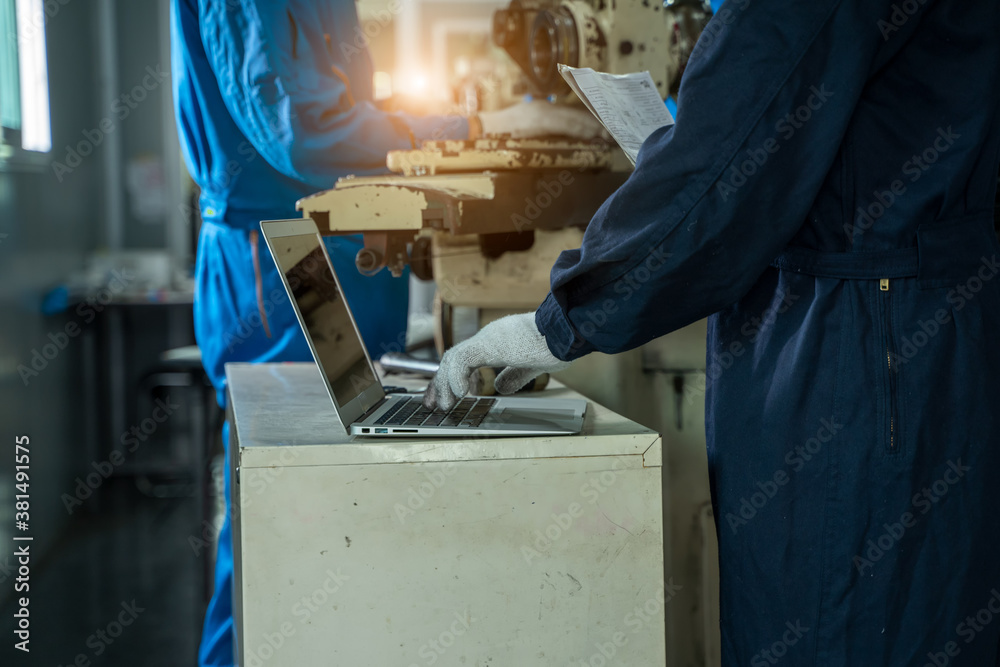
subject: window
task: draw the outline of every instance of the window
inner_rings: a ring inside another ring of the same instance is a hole
[[[51,150],[51,137],[45,40],[45,18],[42,0],[0,0],[0,38],[2,42],[0,49],[0,159],[26,151],[46,153]]]

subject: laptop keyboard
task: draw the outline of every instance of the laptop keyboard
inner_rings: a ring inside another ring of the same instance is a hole
[[[394,407],[374,421],[374,425],[403,426],[438,426],[479,427],[497,400],[492,398],[463,398],[449,411],[425,408],[421,398],[414,397],[398,401]]]

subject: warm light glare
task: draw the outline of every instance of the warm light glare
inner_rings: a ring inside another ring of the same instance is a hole
[[[393,80],[395,92],[401,93],[405,95],[415,96],[425,94],[429,87],[429,80],[424,71],[420,69],[411,68],[396,74]]]
[[[389,73],[382,71],[376,71],[373,76],[373,92],[375,100],[382,100],[390,98],[393,92],[393,86],[392,77]]]
[[[21,140],[23,149],[33,151],[46,152],[51,149],[51,136],[45,40],[45,30],[35,28],[44,25],[43,0],[17,0],[16,7],[17,12],[19,67],[22,116],[22,133]]]

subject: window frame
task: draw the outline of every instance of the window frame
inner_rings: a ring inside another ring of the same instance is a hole
[[[24,99],[22,93],[21,50],[22,46],[20,30],[18,28],[12,45],[17,58],[16,65],[18,78],[17,103],[20,111],[21,129],[0,125],[0,171],[42,171],[52,163],[54,147],[52,143],[51,112],[51,100],[46,90],[45,101],[47,105],[48,121],[49,147],[47,151],[28,150],[23,147],[22,137],[24,121]],[[41,4],[42,18],[43,23],[39,29],[45,55],[45,77],[47,86],[49,73],[47,46],[46,17],[43,4]],[[18,0],[10,0],[16,18],[18,11]]]

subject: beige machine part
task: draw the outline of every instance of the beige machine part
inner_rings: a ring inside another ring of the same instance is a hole
[[[672,64],[670,19],[661,1],[645,0],[512,0],[509,6],[494,15],[494,41],[505,50],[523,71],[535,92],[543,94],[556,93],[568,95],[569,91],[559,76],[556,67],[560,63],[615,73],[649,71],[663,98],[667,97],[673,74],[680,65]]]
[[[417,234],[423,230],[435,230],[457,235],[477,234],[484,237],[484,253],[497,258],[504,252],[525,250],[532,243],[534,232],[585,226],[605,199],[627,179],[628,172],[609,169],[616,155],[606,144],[501,140],[478,142],[431,142],[430,149],[389,155],[389,162],[411,174],[340,179],[334,188],[298,200],[296,208],[315,221],[322,234],[364,234],[364,246],[355,260],[360,272],[370,275],[387,266],[394,275],[400,275],[407,264],[413,265],[416,276],[429,280],[433,268],[425,261],[430,252]],[[423,176],[412,171],[414,155],[418,156]],[[426,173],[460,167],[470,171],[457,173]],[[499,167],[495,170],[481,170],[486,163]]]
[[[553,231],[540,230],[535,233],[534,245],[528,250],[507,252],[495,259],[485,257],[481,251],[477,234],[458,236],[437,232],[433,235],[433,265],[438,291],[444,301],[453,306],[501,309],[531,310],[537,307],[548,293],[550,269],[562,251],[579,248],[584,232],[576,227]]]
[[[609,169],[621,163],[614,154],[622,152],[603,141],[592,142],[527,139],[487,138],[470,141],[426,141],[418,149],[390,152],[387,157],[387,166],[391,171],[408,176],[422,176],[442,173],[473,172],[483,170],[500,171],[535,169]]]
[[[493,175],[489,173],[468,173],[464,174],[440,175],[430,178],[395,176],[363,177],[349,177],[340,179],[334,188],[303,198],[297,202],[297,210],[316,221],[322,234],[351,233],[378,231],[419,230],[425,226],[424,215],[433,202],[449,199],[459,202],[466,200],[491,200],[495,192]]]
[[[646,0],[618,0],[614,2],[579,0],[565,0],[561,3],[575,16],[580,38],[580,66],[613,73],[625,73],[649,70],[662,98],[667,96],[669,84],[675,74],[677,65],[671,59],[667,13],[663,9],[662,2]]]
[[[622,151],[603,142],[486,139],[474,141],[428,141],[418,150],[389,152],[386,163],[401,175],[340,178],[332,189],[308,196],[296,202],[297,210],[316,221],[322,233],[329,234],[445,228],[457,232],[495,233],[499,231],[518,231],[508,215],[507,225],[483,225],[484,217],[463,220],[463,202],[482,202],[501,200],[499,206],[514,206],[511,212],[523,215],[524,200],[547,196],[564,205],[580,200],[591,201],[593,210],[625,180],[630,167]],[[544,221],[559,226],[554,207]],[[590,215],[570,221],[566,224],[586,224]],[[547,187],[545,195],[540,195],[540,188]]]

